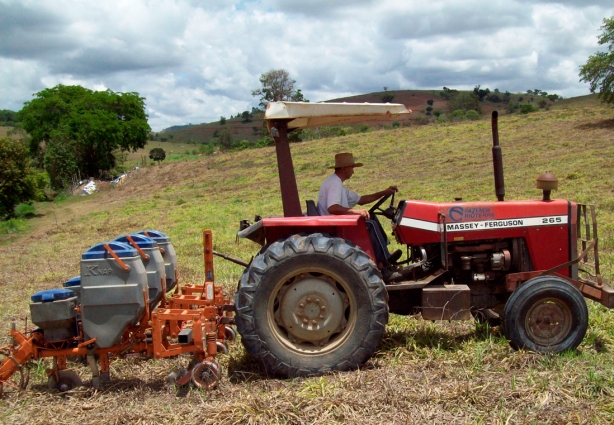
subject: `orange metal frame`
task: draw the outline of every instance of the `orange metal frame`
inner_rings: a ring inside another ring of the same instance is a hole
[[[138,325],[126,329],[118,345],[106,348],[94,348],[95,338],[87,341],[83,341],[83,334],[68,341],[45,343],[43,334],[30,329],[24,333],[14,330],[9,331],[9,335],[14,340],[13,344],[0,348],[0,353],[7,357],[0,364],[0,388],[6,382],[29,361],[49,357],[54,359],[53,368],[48,370],[48,376],[53,374],[57,377],[59,371],[66,369],[66,360],[68,356],[84,356],[99,355],[99,370],[101,374],[108,374],[110,361],[116,358],[137,357],[162,358],[191,353],[197,362],[214,361],[217,354],[217,344],[226,342],[226,327],[234,323],[232,315],[233,308],[228,298],[224,298],[222,289],[214,284],[213,263],[212,234],[210,230],[204,230],[203,235],[205,276],[203,285],[187,285],[181,288],[181,295],[177,291],[167,300],[163,299],[160,306],[152,311],[149,310],[147,291],[144,291],[146,310]],[[183,329],[192,329],[192,339],[183,344],[175,340]]]

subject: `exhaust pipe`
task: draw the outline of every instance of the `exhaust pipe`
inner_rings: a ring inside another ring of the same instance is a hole
[[[492,111],[492,124],[493,146],[492,151],[494,172],[495,188],[496,194],[498,201],[504,201],[505,192],[504,181],[502,157],[502,151],[499,144],[498,127],[498,111]]]

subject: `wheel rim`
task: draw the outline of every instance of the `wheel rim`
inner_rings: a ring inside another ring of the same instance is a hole
[[[218,365],[213,362],[205,361],[198,364],[192,369],[192,373],[191,378],[194,385],[199,388],[210,389],[214,388],[218,384],[220,377],[220,371]]]
[[[537,344],[545,346],[550,346],[555,345],[563,341],[570,331],[572,326],[572,316],[571,311],[568,305],[560,300],[555,298],[547,298],[534,303],[529,310],[525,318],[525,328],[529,337]]]
[[[354,296],[347,281],[341,277],[325,269],[310,268],[309,271],[305,270],[295,271],[281,279],[273,290],[268,305],[268,316],[274,336],[283,344],[294,351],[303,354],[321,354],[329,352],[335,349],[343,343],[351,332],[356,322],[356,304]]]

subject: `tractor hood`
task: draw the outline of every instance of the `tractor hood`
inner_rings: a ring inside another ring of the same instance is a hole
[[[275,120],[288,120],[287,127],[290,130],[294,129],[324,126],[389,118],[394,118],[400,115],[409,114],[413,112],[401,104],[381,103],[320,103],[298,102],[271,102],[267,106],[264,118],[270,131],[271,122]]]

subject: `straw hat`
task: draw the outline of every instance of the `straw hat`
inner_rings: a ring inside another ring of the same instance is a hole
[[[359,167],[363,166],[363,163],[355,163],[352,153],[346,153],[339,153],[335,155],[335,165],[327,168],[341,168],[351,166],[355,167]]]

